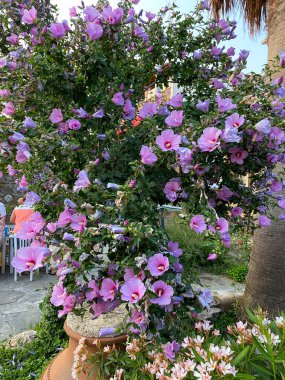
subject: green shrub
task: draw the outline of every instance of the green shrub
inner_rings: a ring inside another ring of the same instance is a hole
[[[245,262],[244,264],[237,265],[227,270],[226,273],[229,276],[235,281],[240,283],[244,283],[246,281],[246,277],[248,272],[248,266]]]
[[[25,380],[38,379],[42,371],[54,355],[60,351],[66,345],[67,339],[63,329],[63,320],[59,320],[56,311],[49,301],[50,293],[49,293],[41,304],[42,316],[35,329],[37,333],[35,340],[15,349],[9,349],[5,348],[5,342],[0,343],[0,379],[7,380]]]

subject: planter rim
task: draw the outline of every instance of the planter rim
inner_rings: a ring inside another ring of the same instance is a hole
[[[119,343],[125,342],[127,339],[127,334],[121,334],[117,336],[111,337],[102,338],[100,337],[86,337],[75,332],[68,326],[66,320],[64,324],[64,329],[68,336],[76,340],[78,340],[82,337],[86,338],[86,343],[89,345],[93,346],[94,344],[93,345],[94,340],[98,340],[103,346]]]

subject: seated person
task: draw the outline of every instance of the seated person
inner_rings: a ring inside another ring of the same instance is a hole
[[[23,222],[29,221],[31,216],[34,212],[34,211],[33,207],[26,202],[26,196],[23,196],[25,197],[19,199],[18,202],[19,206],[15,207],[10,218],[10,222],[16,225],[13,231],[15,233],[17,233],[20,229]]]

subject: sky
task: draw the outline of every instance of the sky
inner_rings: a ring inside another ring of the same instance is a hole
[[[267,45],[263,45],[262,42],[266,37],[266,33],[263,32],[259,35],[253,38],[249,37],[248,29],[239,14],[233,14],[230,19],[234,19],[239,22],[237,28],[235,31],[237,38],[224,45],[227,47],[232,46],[236,48],[236,52],[238,52],[242,49],[250,50],[250,54],[248,60],[248,66],[247,71],[253,71],[258,73],[262,70],[262,66],[267,62]],[[154,12],[156,12],[170,1],[165,0],[142,0],[134,7],[138,10],[142,9]],[[82,0],[72,0],[71,2],[68,0],[53,0],[53,3],[58,5],[59,9],[59,20],[69,18],[69,8],[74,5],[80,5]],[[194,9],[197,2],[196,0],[176,0],[175,2],[182,12],[188,12]],[[85,5],[96,4],[96,0],[84,0]],[[118,0],[110,0],[111,6],[116,6]]]

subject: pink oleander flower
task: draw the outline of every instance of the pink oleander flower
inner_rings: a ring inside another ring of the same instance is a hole
[[[102,282],[101,291],[100,289],[100,294],[103,298],[104,301],[111,300],[111,301],[114,300],[115,295],[117,292],[119,287],[119,283],[116,281],[115,283],[112,279],[108,278],[105,278]]]
[[[259,215],[258,222],[260,226],[267,226],[271,225],[271,221],[267,216],[263,215],[261,215],[260,217]]]
[[[66,296],[63,303],[63,309],[58,311],[58,317],[60,318],[65,315],[69,314],[73,309],[75,305],[75,296],[71,294],[67,296]]]
[[[72,231],[77,231],[81,233],[83,233],[84,230],[87,224],[87,220],[85,215],[83,214],[73,214],[71,218],[71,223],[70,227],[74,230]]]
[[[37,16],[37,10],[33,6],[30,10],[26,9],[24,9],[22,18],[22,22],[26,24],[30,24],[30,25],[35,23]]]
[[[86,27],[85,31],[91,40],[96,40],[101,38],[103,34],[103,28],[95,21],[91,21],[93,22],[88,22],[86,23]]]
[[[232,163],[236,163],[240,165],[241,165],[244,163],[244,159],[249,156],[247,151],[237,147],[233,147],[229,149],[229,153],[231,153],[230,160]]]
[[[96,280],[90,280],[88,283],[88,289],[85,294],[86,300],[88,301],[92,301],[96,298],[100,296],[100,293],[99,288],[95,281]]]
[[[150,298],[151,303],[157,304],[161,306],[165,306],[170,304],[171,302],[171,297],[173,296],[174,292],[172,287],[168,285],[163,281],[159,280],[154,283],[152,288],[155,294],[156,293],[158,297],[159,298],[151,299]]]
[[[217,259],[217,254],[213,253],[212,253],[208,255],[207,260],[209,261],[213,261]]]
[[[88,175],[86,171],[83,170],[79,172],[78,176],[73,188],[73,191],[76,192],[82,189],[89,187],[91,184],[90,180],[89,179]]]
[[[181,191],[182,190],[181,187],[180,179],[178,178],[174,178],[167,182],[166,184],[163,191],[167,198],[170,202],[174,202],[177,198],[178,196],[177,192]]]
[[[180,135],[176,135],[171,129],[167,129],[162,132],[161,135],[157,136],[156,141],[156,143],[161,149],[163,151],[177,150],[181,141],[181,137]]]
[[[165,123],[170,127],[178,127],[182,125],[183,121],[183,111],[172,111],[169,116],[165,119]]]
[[[203,133],[199,139],[198,140],[198,145],[201,151],[203,152],[207,152],[207,151],[211,152],[220,146],[219,137],[222,131],[217,128],[213,127],[209,127],[204,129]]]
[[[66,32],[66,29],[64,24],[62,23],[52,23],[50,27],[49,28],[50,34],[51,32],[52,37],[59,39],[63,38]]]
[[[239,116],[239,114],[237,113],[235,113],[229,116],[225,119],[225,126],[227,127],[231,127],[238,128],[243,125],[245,120],[244,116]]]
[[[119,106],[123,106],[124,105],[124,101],[123,92],[119,92],[113,95],[115,96],[112,97],[112,101],[115,105]]]
[[[218,191],[217,192],[217,196],[220,200],[227,201],[231,198],[234,194],[228,187],[224,186]]]
[[[16,112],[15,108],[12,102],[7,102],[2,110],[2,112],[4,115],[11,116]]]
[[[121,299],[125,301],[127,301],[133,304],[137,302],[142,299],[146,291],[146,289],[143,283],[140,279],[136,278],[133,278],[129,280],[121,287],[121,295],[122,293]]]
[[[193,217],[192,218],[190,222],[190,228],[196,232],[197,233],[201,233],[206,230],[207,226],[205,222],[204,216],[202,215],[197,215]]]
[[[13,258],[12,263],[13,266],[19,274],[25,271],[33,271],[41,267],[42,266],[43,252],[42,250],[36,247],[25,247],[17,250],[17,255]]]
[[[55,108],[52,112],[49,118],[52,123],[54,124],[59,123],[63,121],[63,117],[61,109]]]
[[[151,148],[147,146],[142,146],[140,153],[141,157],[141,162],[146,165],[152,165],[158,160],[157,156],[153,153]]]
[[[180,248],[179,247],[179,243],[177,242],[169,241],[168,244],[167,248],[168,248],[169,253],[177,258],[178,258],[183,254],[183,250]]]
[[[59,281],[58,284],[54,285],[52,293],[50,300],[51,303],[56,307],[62,306],[64,303],[64,301],[67,296],[66,290],[63,285],[62,281]]]
[[[167,257],[160,253],[157,253],[148,259],[148,268],[152,276],[158,277],[159,276],[163,275],[169,268],[169,261]]]
[[[231,215],[235,217],[237,217],[241,216],[242,212],[243,214],[243,210],[242,208],[237,206],[238,207],[233,207],[231,210]]]

